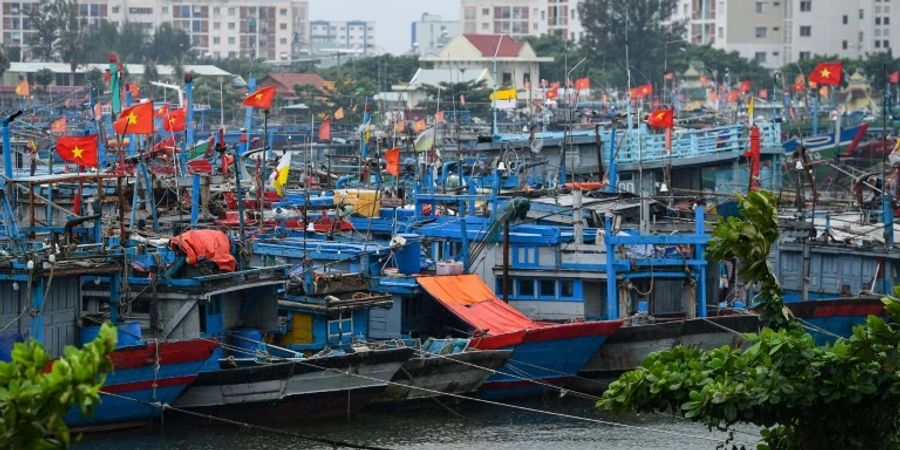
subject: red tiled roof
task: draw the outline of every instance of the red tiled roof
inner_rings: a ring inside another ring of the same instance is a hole
[[[515,40],[508,35],[486,34],[464,34],[463,36],[474,46],[479,50],[483,57],[493,57],[496,51],[498,57],[517,57],[523,44]],[[502,35],[499,51],[497,51],[498,41],[500,41]]]
[[[276,85],[276,92],[281,95],[290,96],[295,95],[294,86],[299,85],[311,85],[322,90],[326,86],[327,81],[319,75],[314,73],[286,73],[271,73],[260,82],[260,87],[272,85]]]

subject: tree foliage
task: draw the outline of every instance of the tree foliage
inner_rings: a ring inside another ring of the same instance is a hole
[[[589,57],[589,63],[593,66],[592,77],[596,79],[605,79],[617,86],[625,86],[628,77],[625,63],[627,46],[633,86],[662,78],[662,63],[668,54],[672,54],[684,46],[683,36],[685,31],[685,25],[679,22],[669,23],[668,19],[674,14],[677,0],[585,0],[577,6],[586,33],[582,42],[584,54]]]
[[[537,55],[541,57],[553,57],[553,62],[539,63],[540,78],[551,81],[564,81],[566,73],[567,61],[572,67],[581,58],[582,54],[578,45],[564,38],[559,34],[548,34],[538,37],[531,36],[524,38],[531,46]],[[580,71],[571,76],[574,78],[583,72]],[[539,80],[535,79],[532,81],[536,87]]]
[[[700,69],[704,69],[712,76],[713,80],[721,83],[728,82],[733,87],[741,81],[749,80],[755,88],[769,88],[773,82],[770,72],[761,66],[758,62],[744,58],[736,51],[727,52],[721,49],[716,49],[709,45],[695,45],[689,44],[680,49],[669,54],[667,63],[668,70],[678,73],[683,73],[691,64]]]
[[[53,71],[45,67],[35,72],[34,76],[34,80],[37,85],[45,87],[49,86],[54,81],[55,75]]]
[[[26,344],[18,343],[14,346],[11,362],[0,362],[0,441],[10,448],[22,449],[65,448],[73,441],[63,418],[73,408],[88,416],[100,402],[100,390],[105,380],[105,373],[112,368],[107,356],[114,348],[116,343],[116,328],[106,323],[101,328],[98,338],[80,349],[68,346],[63,350],[63,356],[51,362],[51,356],[34,340]],[[44,369],[53,364],[50,370]]]
[[[739,199],[744,220],[720,220],[712,249],[713,257],[738,257],[743,267],[741,274],[748,282],[760,282],[763,313],[776,328],[764,328],[761,333],[743,335],[750,345],[744,350],[725,346],[707,351],[679,346],[667,351],[651,354],[638,369],[628,372],[611,384],[597,405],[602,409],[618,412],[632,410],[650,412],[675,411],[690,419],[722,430],[742,421],[762,426],[762,448],[785,449],[894,449],[900,446],[900,322],[900,289],[895,289],[895,296],[883,299],[892,321],[871,315],[864,326],[856,326],[850,338],[817,348],[813,338],[782,313],[781,289],[766,262],[769,247],[778,235],[773,196],[766,193],[751,193],[748,197]]]

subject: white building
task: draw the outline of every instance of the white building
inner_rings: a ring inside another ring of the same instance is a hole
[[[680,21],[685,23],[686,27],[684,39],[694,44],[701,45],[711,44],[715,42],[715,36],[717,9],[717,5],[727,2],[715,0],[678,0],[677,5],[672,17],[672,21]]]
[[[411,25],[411,39],[410,46],[412,52],[421,55],[436,53],[441,48],[452,38],[459,34],[460,30],[460,21],[445,20],[439,15],[423,13],[421,20],[414,21]]]
[[[366,55],[375,50],[375,23],[371,21],[363,21],[359,20],[345,21],[314,20],[309,22],[309,36],[312,52],[316,54],[326,54],[338,52],[345,52]]]
[[[867,54],[887,51],[900,45],[900,33],[891,31],[891,23],[900,23],[900,5],[892,5],[891,0],[802,0],[784,1],[774,0],[734,1],[716,0],[716,33],[713,46],[730,51],[735,50],[745,57],[758,60],[764,67],[776,68],[786,64],[817,55],[836,55],[849,58],[863,57]]]
[[[462,32],[468,34],[507,34],[515,38],[519,38],[527,36],[540,36],[547,33],[547,0],[460,0],[460,14],[462,25]]]
[[[88,27],[104,20],[120,26],[127,22],[139,24],[149,34],[161,24],[168,23],[187,32],[191,40],[191,48],[183,50],[210,57],[255,57],[273,61],[289,61],[303,52],[307,44],[308,0],[92,0],[78,4],[80,16],[88,21]],[[31,55],[27,48],[28,36],[34,33],[29,16],[31,8],[37,1],[3,2],[2,20],[0,20],[0,36],[5,44],[23,47],[23,56],[27,58]]]
[[[547,0],[547,32],[550,34],[558,34],[564,38],[573,41],[579,41],[584,37],[584,32],[578,11],[578,5],[584,0]]]

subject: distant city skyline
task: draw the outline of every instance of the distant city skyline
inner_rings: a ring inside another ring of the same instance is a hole
[[[309,0],[309,20],[359,20],[374,21],[376,29],[376,45],[393,54],[402,54],[410,50],[410,27],[412,22],[421,18],[422,13],[438,14],[449,20],[459,20],[459,2],[455,0]]]

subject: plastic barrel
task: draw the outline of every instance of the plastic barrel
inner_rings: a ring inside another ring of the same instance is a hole
[[[395,253],[395,259],[399,272],[406,275],[412,275],[420,272],[420,267],[422,239],[420,235],[416,234],[400,234],[406,241],[406,245]]]
[[[648,312],[648,302],[646,301],[639,301],[638,304],[638,313],[643,314],[647,314]]]
[[[117,325],[117,348],[138,345],[142,342],[141,328],[139,322],[125,322]],[[84,345],[94,340],[99,335],[100,326],[91,326],[87,327],[82,327],[80,331],[80,343]]]
[[[15,343],[24,341],[22,337],[18,332],[4,332],[0,334],[0,361],[8,362],[11,361],[11,353]]]

